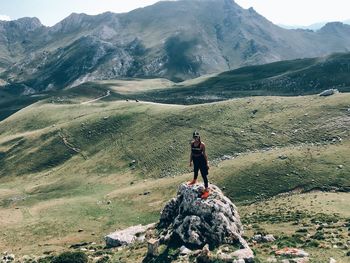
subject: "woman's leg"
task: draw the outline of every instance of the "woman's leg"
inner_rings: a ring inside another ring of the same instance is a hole
[[[193,160],[194,170],[194,180],[197,180],[198,176],[198,172],[200,168],[199,163],[198,161]]]
[[[198,176],[199,167],[199,163],[197,161],[193,160],[194,172],[194,176],[193,180],[187,183],[189,185],[194,185],[196,183]]]
[[[203,179],[204,183],[206,189],[208,189],[209,185],[208,180],[208,171],[207,166],[205,160],[202,160],[200,166],[201,175]]]
[[[206,189],[208,189],[209,185],[208,181],[207,174],[202,174],[202,176],[204,183]]]

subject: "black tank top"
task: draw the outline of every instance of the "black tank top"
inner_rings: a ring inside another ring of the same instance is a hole
[[[199,157],[203,155],[203,149],[200,148],[200,147],[202,143],[200,143],[197,147],[193,144],[195,143],[192,143],[191,148],[192,152],[192,156],[195,157]]]

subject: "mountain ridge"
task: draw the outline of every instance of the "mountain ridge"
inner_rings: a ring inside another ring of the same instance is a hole
[[[323,56],[331,53],[348,51],[350,46],[350,26],[338,23],[329,25],[317,32],[301,30],[289,30],[278,27],[252,9],[243,9],[233,1],[228,0],[212,1],[207,0],[197,1],[182,0],[184,1],[162,1],[150,6],[119,14],[108,12],[94,16],[74,13],[51,27],[40,27],[30,32],[26,41],[22,43],[20,38],[17,43],[22,53],[17,54],[17,59],[6,60],[9,51],[0,52],[4,72],[0,74],[0,79],[12,85],[20,84],[31,87],[37,92],[45,90],[55,90],[79,84],[87,80],[98,80],[125,77],[161,77],[178,81],[250,65],[261,64],[288,59]],[[74,71],[59,70],[63,58],[69,62]],[[94,54],[83,57],[75,62],[76,55],[84,52]],[[107,53],[106,46],[111,47]]]

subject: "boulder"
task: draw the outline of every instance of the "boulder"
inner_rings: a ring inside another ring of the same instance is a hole
[[[291,248],[287,247],[276,251],[275,253],[276,255],[292,257],[308,257],[309,255],[308,253],[301,249],[295,248]]]
[[[161,217],[157,227],[162,231],[164,236],[170,233],[171,237],[179,239],[183,244],[198,247],[202,247],[206,244],[213,246],[217,246],[223,244],[238,244],[244,248],[249,248],[247,242],[242,238],[243,228],[236,206],[226,197],[218,187],[214,185],[210,185],[210,196],[206,199],[201,199],[200,197],[204,189],[203,185],[197,185],[189,186],[186,184],[180,184],[178,191],[177,196],[169,201],[161,212]]]
[[[269,235],[266,235],[263,237],[262,238],[263,241],[266,242],[274,242],[276,240],[274,236],[271,234],[267,234]]]
[[[259,234],[253,236],[252,240],[258,242],[256,243],[269,242],[274,242],[276,240],[274,236],[271,234],[270,234],[263,236]]]
[[[244,262],[254,262],[254,256],[253,251],[249,248],[245,248],[243,249],[239,249],[232,253],[232,256],[238,258],[238,260],[244,260]]]
[[[258,235],[254,235],[252,239],[254,241],[258,242],[258,243],[262,242],[262,235],[260,234],[256,234]]]
[[[340,92],[336,89],[328,89],[326,90],[325,90],[318,95],[321,96],[330,96],[334,94],[338,93]]]
[[[141,241],[140,242],[144,241],[146,231],[151,228],[154,227],[154,224],[144,226],[140,225],[133,226],[123,230],[118,231],[111,233],[105,237],[106,246],[109,247],[115,247],[132,244],[133,243],[137,241]]]

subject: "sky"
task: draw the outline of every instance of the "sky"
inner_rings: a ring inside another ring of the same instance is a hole
[[[157,0],[0,0],[0,20],[12,20],[24,17],[37,17],[44,25],[51,26],[60,21],[72,13],[84,13],[92,15],[99,14],[108,11],[118,13],[127,12],[139,7],[143,7],[157,2]],[[235,0],[235,2],[244,8],[252,7],[259,13],[271,21],[276,24],[289,25],[298,25],[307,26],[316,23],[321,22],[342,21],[350,19],[350,0]]]

